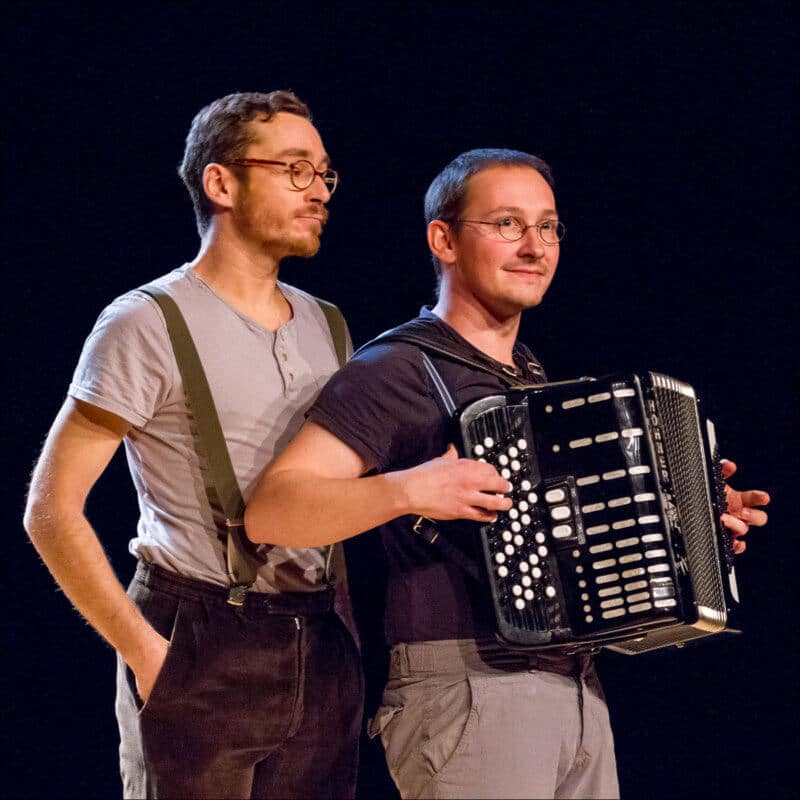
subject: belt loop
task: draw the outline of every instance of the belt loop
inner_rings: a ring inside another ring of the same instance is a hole
[[[406,644],[397,644],[392,648],[391,657],[391,672],[395,675],[401,677],[408,677],[409,673],[409,667],[407,649]]]

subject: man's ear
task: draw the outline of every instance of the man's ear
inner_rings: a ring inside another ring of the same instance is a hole
[[[455,243],[452,228],[445,222],[441,220],[434,220],[427,226],[427,238],[430,251],[442,264],[453,264],[456,260]]]
[[[224,208],[232,208],[237,186],[237,182],[230,170],[220,164],[212,162],[205,166],[202,178],[203,189],[211,202]]]

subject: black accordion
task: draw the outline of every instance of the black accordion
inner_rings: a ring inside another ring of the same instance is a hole
[[[480,399],[455,414],[455,421],[462,455],[491,462],[511,483],[513,507],[479,529],[500,641],[508,647],[522,649],[572,645],[606,646],[624,654],[637,654],[728,630],[729,612],[738,601],[731,537],[719,520],[725,505],[723,484],[713,425],[701,417],[693,387],[662,374],[646,373],[546,384]]]

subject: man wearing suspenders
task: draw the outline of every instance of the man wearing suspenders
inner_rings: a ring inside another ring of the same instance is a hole
[[[482,558],[474,531],[432,524],[434,520],[492,521],[498,511],[510,509],[509,484],[489,464],[456,457],[446,423],[452,409],[518,384],[544,382],[544,374],[534,355],[516,340],[522,311],[540,304],[555,273],[563,227],[558,216],[549,167],[533,155],[510,150],[475,150],[458,156],[431,184],[425,202],[428,242],[440,280],[437,305],[365,347],[326,385],[298,436],[270,467],[252,497],[246,513],[248,534],[254,541],[293,546],[319,546],[379,527],[388,563],[385,631],[392,650],[383,704],[371,723],[371,733],[382,736],[390,771],[403,797],[472,798],[616,797],[618,791],[613,744],[607,708],[589,656],[563,654],[524,655],[501,650],[493,641],[494,623],[474,567]],[[726,520],[738,535],[766,521],[765,513],[752,507],[769,501],[764,492],[733,493],[738,514]]]
[[[193,120],[180,172],[194,203],[201,244],[197,259],[114,301],[103,312],[85,344],[65,402],[52,427],[33,477],[24,523],[33,543],[69,599],[118,653],[116,710],[121,734],[121,769],[125,797],[216,798],[353,797],[363,688],[357,646],[334,605],[348,618],[343,588],[340,548],[253,547],[243,534],[243,506],[264,467],[296,433],[317,394],[344,359],[351,344],[342,317],[335,308],[277,280],[279,263],[286,256],[315,256],[338,178],[305,106],[293,93],[281,92],[233,94],[210,103]],[[123,441],[142,513],[130,549],[140,562],[126,595],[83,511],[86,497]]]

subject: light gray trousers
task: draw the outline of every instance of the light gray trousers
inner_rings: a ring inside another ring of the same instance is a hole
[[[586,687],[584,680],[539,670],[506,671],[487,665],[480,657],[475,640],[452,640],[398,645],[392,649],[390,673],[380,708],[370,724],[370,736],[381,735],[389,769],[403,798],[617,798],[619,793],[612,735],[606,703]]]

